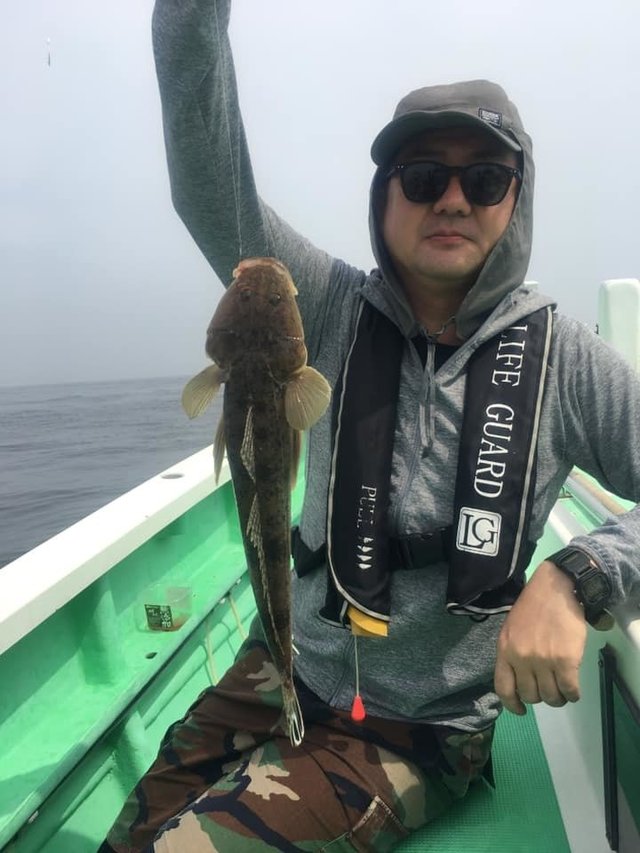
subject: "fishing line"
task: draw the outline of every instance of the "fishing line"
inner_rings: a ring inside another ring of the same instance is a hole
[[[360,692],[359,669],[359,661],[358,650],[357,635],[354,634],[354,645],[355,667],[355,677],[356,689],[356,693],[358,696]]]
[[[223,103],[229,152],[231,174],[234,197],[238,243],[238,258],[243,259],[243,247],[239,198],[240,192],[240,173],[241,167],[240,156],[238,156],[238,175],[236,173],[231,136],[231,127],[229,113],[229,101],[227,85],[226,69],[222,66],[222,99]],[[214,14],[216,29],[216,40],[219,49],[223,41],[220,32],[217,4],[214,4]],[[230,54],[219,50],[222,63],[232,62]],[[240,151],[240,142],[238,146]]]
[[[352,703],[351,716],[355,722],[362,722],[366,715],[363,701],[360,695],[359,661],[358,650],[358,639],[357,634],[353,633],[354,646],[355,668],[355,680],[356,694]]]

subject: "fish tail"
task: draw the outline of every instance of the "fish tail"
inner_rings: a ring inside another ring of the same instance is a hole
[[[283,703],[286,722],[287,733],[293,746],[300,746],[304,737],[304,722],[302,712],[295,688],[292,684],[285,686],[283,683]]]

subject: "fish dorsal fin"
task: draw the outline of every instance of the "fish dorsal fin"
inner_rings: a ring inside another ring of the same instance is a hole
[[[290,474],[290,486],[292,490],[295,488],[297,475],[301,452],[302,434],[297,430],[293,430],[292,435]]]
[[[331,394],[331,389],[328,382],[320,373],[310,366],[306,366],[288,382],[285,389],[285,415],[288,423],[296,430],[306,430],[319,420],[327,408]]]
[[[218,365],[214,364],[207,367],[191,379],[186,385],[182,393],[182,406],[190,419],[200,416],[212,402],[225,378],[225,373]]]
[[[273,592],[270,588],[268,576],[266,555],[265,554],[258,496],[254,495],[247,523],[246,532],[247,537],[255,549],[258,559],[258,566],[263,596],[271,628],[271,633],[281,655],[285,655],[286,651],[283,647],[278,626],[275,619],[272,600]]]
[[[240,457],[244,466],[252,480],[255,482],[255,463],[253,417],[253,406],[248,407],[243,438],[240,450]]]
[[[226,443],[224,425],[224,419],[221,418],[216,431],[214,442],[214,461],[215,481],[218,482],[225,453]]]
[[[257,550],[262,564],[262,535],[259,508],[257,497],[254,495],[250,510],[249,517],[247,523],[247,535],[250,541]],[[266,580],[263,576],[263,582]]]

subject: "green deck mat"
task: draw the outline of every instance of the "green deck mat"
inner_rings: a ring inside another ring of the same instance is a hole
[[[474,785],[469,795],[432,824],[414,834],[397,849],[403,853],[421,853],[426,850],[441,853],[563,853],[571,853],[534,715],[530,708],[525,718],[520,718],[505,712],[498,721],[493,752],[496,791],[481,783]]]

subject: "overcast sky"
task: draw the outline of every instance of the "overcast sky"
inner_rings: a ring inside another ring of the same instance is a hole
[[[640,188],[640,64],[637,57],[640,5],[636,0],[564,0],[449,0],[445,3],[426,0],[235,0],[232,33],[243,111],[259,187],[266,200],[316,244],[368,270],[372,265],[367,226],[367,192],[373,169],[369,156],[370,141],[390,117],[398,99],[417,86],[485,76],[502,84],[516,103],[533,141],[538,176],[533,252],[529,276],[558,299],[561,310],[594,325],[598,285],[604,278],[640,277],[640,221],[637,204]],[[202,368],[204,331],[223,289],[171,207],[150,38],[151,0],[34,0],[3,4],[0,19],[0,385],[184,375]]]

